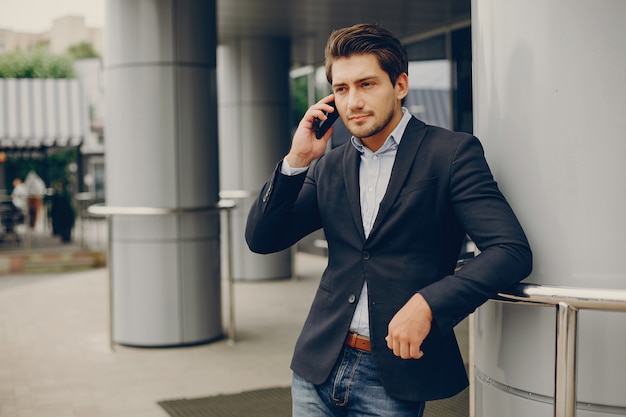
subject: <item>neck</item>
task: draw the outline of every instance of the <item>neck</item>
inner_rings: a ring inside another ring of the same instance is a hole
[[[361,139],[361,141],[365,147],[366,147],[373,152],[375,152],[380,149],[385,142],[388,135],[383,137],[382,136],[378,137],[378,134],[374,139],[374,137],[363,139]]]

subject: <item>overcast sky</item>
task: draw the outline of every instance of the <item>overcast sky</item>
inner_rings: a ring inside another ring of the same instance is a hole
[[[105,23],[105,4],[106,0],[0,0],[0,29],[10,29],[15,31],[33,33],[40,33],[48,30],[51,28],[53,20],[68,15],[77,15],[85,17],[87,27],[96,27],[103,28]]]

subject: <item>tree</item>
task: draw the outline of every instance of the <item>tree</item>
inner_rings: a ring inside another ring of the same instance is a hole
[[[68,48],[68,52],[75,60],[89,58],[99,58],[100,56],[96,51],[93,46],[90,42],[85,41],[73,45]]]
[[[0,55],[0,78],[74,78],[73,61],[72,57],[68,54],[58,55],[51,53],[47,47],[43,46],[38,46],[26,51],[16,51]]]

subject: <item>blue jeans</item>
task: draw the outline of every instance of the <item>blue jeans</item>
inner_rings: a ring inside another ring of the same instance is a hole
[[[378,379],[372,355],[363,351],[346,347],[342,352],[339,359],[327,381],[321,385],[316,386],[294,373],[292,385],[292,417],[362,417],[366,416],[395,417],[422,417],[425,406],[425,402],[414,402],[395,399],[388,394]]]

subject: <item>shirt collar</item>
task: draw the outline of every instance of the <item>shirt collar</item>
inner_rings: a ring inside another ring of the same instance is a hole
[[[412,116],[407,108],[403,107],[402,110],[403,114],[402,118],[398,124],[388,137],[383,145],[376,153],[381,153],[387,150],[393,145],[397,146],[399,145],[405,130]],[[352,145],[362,154],[367,149],[363,144],[360,138],[353,137],[352,135],[351,140]]]

